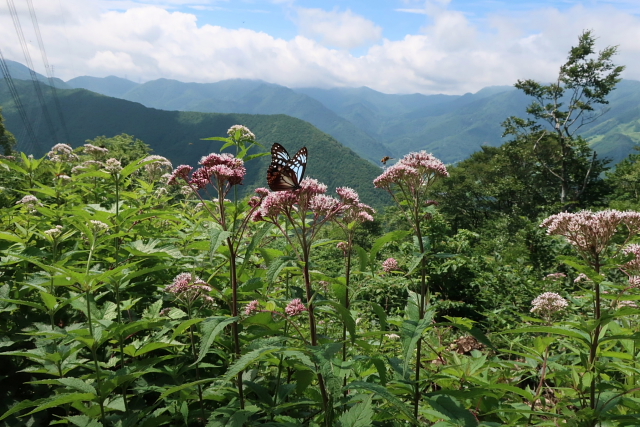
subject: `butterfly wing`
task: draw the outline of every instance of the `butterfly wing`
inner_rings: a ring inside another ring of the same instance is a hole
[[[299,150],[293,158],[290,158],[288,153],[284,147],[277,143],[274,143],[271,149],[272,161],[267,171],[267,181],[269,186],[272,191],[277,191],[296,190],[300,188],[300,184],[306,168],[307,156],[307,151],[306,146]]]

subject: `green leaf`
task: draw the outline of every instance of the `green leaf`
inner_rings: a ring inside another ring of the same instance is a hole
[[[379,304],[375,302],[371,301],[367,301],[366,303],[368,304],[377,316],[379,320],[380,326],[380,330],[385,331],[386,331],[388,327],[387,320],[387,315],[383,307]]]
[[[431,406],[434,409],[441,414],[447,419],[453,421],[457,421],[455,425],[467,427],[473,427],[478,426],[478,422],[471,412],[465,408],[453,397],[445,395],[439,395],[435,397],[426,397],[425,399]]]
[[[201,322],[205,320],[206,319],[200,318],[195,318],[184,321],[174,330],[174,332],[172,335],[172,339],[174,339],[184,331],[191,326]]]
[[[238,320],[238,317],[229,317],[219,316],[217,317],[209,318],[202,324],[202,328],[200,344],[200,350],[198,358],[194,363],[195,364],[201,361],[207,353],[220,332],[222,332],[226,326]]]
[[[410,231],[400,230],[396,230],[390,232],[379,238],[375,241],[371,249],[369,257],[371,263],[375,260],[378,253],[382,248],[386,244],[393,241],[399,241],[403,239],[411,233]]]
[[[243,355],[232,365],[224,376],[225,380],[230,380],[234,377],[239,373],[247,368],[251,364],[256,362],[265,356],[270,354],[280,349],[279,347],[271,346],[267,346],[252,351]]]
[[[340,416],[339,421],[340,426],[345,427],[367,427],[371,426],[372,418],[374,414],[372,407],[373,394],[369,395],[362,401],[353,406],[347,411]]]
[[[231,233],[220,229],[212,228],[209,233],[210,239],[210,245],[209,256],[211,262],[215,253],[223,242],[231,235]]]
[[[264,237],[271,229],[273,225],[269,223],[265,223],[267,224],[261,227],[252,237],[250,242],[246,249],[244,256],[244,260],[238,272],[238,277],[242,276],[243,271],[249,263],[252,255],[253,255],[256,249],[261,242]]]
[[[358,256],[359,266],[359,270],[364,273],[367,269],[369,264],[369,255],[366,250],[361,247],[357,245],[354,245],[354,247]]]
[[[384,399],[398,411],[405,415],[406,419],[413,423],[414,425],[418,425],[418,421],[413,416],[411,409],[384,387],[380,385],[371,383],[356,381],[348,384],[348,389],[362,389],[370,391],[378,395]]]
[[[266,274],[266,278],[269,283],[274,283],[277,279],[279,275],[282,270],[289,262],[296,259],[289,256],[282,256],[274,260],[269,266]]]
[[[349,333],[352,343],[355,342],[356,334],[355,328],[356,326],[355,321],[352,316],[350,310],[349,310],[339,303],[334,301],[327,300],[323,301],[316,302],[316,307],[321,307],[327,305],[331,306],[340,316]]]
[[[408,371],[408,367],[418,342],[421,338],[424,332],[431,327],[434,312],[434,308],[429,308],[425,313],[425,317],[417,321],[413,320],[404,320],[401,325],[400,334],[402,339],[403,349],[403,358],[404,360],[403,371],[406,376]]]
[[[97,396],[91,393],[71,393],[69,394],[61,394],[48,398],[41,399],[35,402],[38,407],[24,415],[30,415],[41,411],[50,408],[64,405],[69,403],[91,401]]]

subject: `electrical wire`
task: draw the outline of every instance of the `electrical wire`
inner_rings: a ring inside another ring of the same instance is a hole
[[[47,57],[43,41],[41,35],[34,7],[33,6],[32,0],[27,0],[30,15],[36,36],[49,83],[50,89],[53,95],[56,110],[66,138],[67,143],[70,140],[68,131],[55,85],[55,82],[53,78],[53,70],[50,66]]]
[[[31,77],[37,97],[39,102],[46,122],[49,129],[49,133],[56,144],[59,142],[46,104],[40,83],[37,78],[24,36],[17,12],[14,5],[13,0],[6,0],[13,20],[14,26],[16,30]]]
[[[23,151],[28,152],[32,151],[33,147],[38,145],[35,133],[27,116],[23,105],[8,68],[4,57],[0,49],[0,69],[4,77],[4,79],[8,87],[16,108],[21,118],[28,137],[28,142],[24,143],[25,147]]]

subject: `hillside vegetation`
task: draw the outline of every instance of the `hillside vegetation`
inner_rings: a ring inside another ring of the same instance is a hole
[[[196,163],[202,156],[218,150],[222,143],[200,140],[208,137],[225,136],[228,129],[235,124],[247,125],[257,135],[266,152],[277,141],[292,152],[306,145],[310,153],[307,175],[322,180],[332,189],[339,185],[346,185],[358,190],[365,201],[377,207],[384,203],[384,196],[373,191],[370,182],[381,169],[366,161],[331,137],[304,121],[283,115],[224,114],[166,111],[145,107],[141,104],[105,96],[81,89],[65,90],[59,88],[58,93],[71,140],[71,145],[75,147],[82,145],[85,141],[101,135],[110,136],[126,133],[144,141],[158,154],[170,158],[174,165]],[[0,104],[3,108],[7,128],[15,134],[19,142],[18,148],[25,149],[27,141],[22,131],[22,124],[5,85],[0,83]],[[243,187],[247,190],[266,185],[265,176],[269,158],[262,158],[253,165]],[[38,126],[38,147],[29,147],[28,151],[40,157],[54,145],[45,126]],[[26,108],[37,116],[37,107],[32,103],[23,100],[36,100],[30,94],[33,89],[31,82],[15,80]]]

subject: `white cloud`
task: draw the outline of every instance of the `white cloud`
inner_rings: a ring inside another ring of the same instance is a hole
[[[490,16],[480,24],[471,22],[461,13],[446,7],[446,2],[432,3],[426,9],[430,22],[417,34],[409,34],[399,40],[380,39],[380,29],[373,23],[351,12],[301,10],[302,19],[315,19],[317,26],[289,40],[274,37],[266,33],[245,29],[234,30],[212,25],[198,25],[196,15],[162,7],[146,6],[105,12],[99,0],[66,0],[62,2],[33,0],[50,64],[55,66],[56,76],[66,80],[81,75],[105,76],[111,74],[143,81],[164,77],[190,82],[212,82],[233,78],[259,79],[291,87],[314,86],[367,86],[387,93],[461,93],[480,90],[484,86],[513,84],[517,79],[553,80],[571,47],[584,29],[593,29],[599,49],[612,45],[621,45],[614,62],[628,66],[623,77],[640,80],[640,18],[612,7],[577,7],[561,12],[550,7],[520,14]],[[12,22],[5,5],[0,1],[0,38],[5,58],[24,62]],[[18,8],[33,60],[39,64],[39,54],[25,5],[21,3]],[[356,57],[345,49],[376,41],[362,56]],[[167,0],[163,4],[176,4],[183,0]],[[331,49],[323,44],[338,46],[342,49]],[[36,71],[44,73],[42,67],[36,66]]]
[[[348,10],[341,12],[337,10],[329,11],[325,11],[321,9],[313,9],[297,8],[297,22],[301,35],[311,38],[318,39],[324,45],[347,49],[351,49],[372,43],[381,39],[383,29],[371,21]]]

